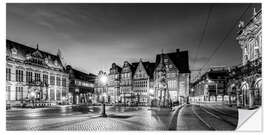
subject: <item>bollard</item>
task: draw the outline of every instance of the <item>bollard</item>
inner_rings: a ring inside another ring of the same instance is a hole
[[[102,108],[102,112],[101,117],[107,117],[105,109],[105,104],[103,104]]]

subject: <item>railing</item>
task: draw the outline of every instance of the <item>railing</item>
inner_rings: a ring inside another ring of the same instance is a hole
[[[247,76],[257,74],[255,73],[261,74],[262,63],[262,59],[261,57],[253,61],[248,61],[246,65],[244,65],[238,66],[233,68],[229,74],[230,76],[230,78],[243,78],[243,76]]]

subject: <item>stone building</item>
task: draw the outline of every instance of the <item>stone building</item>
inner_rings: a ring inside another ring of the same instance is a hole
[[[132,84],[133,84],[133,91],[132,89],[134,96],[135,94],[135,102],[139,105],[149,105],[150,101],[150,98],[149,93],[151,88],[153,88],[153,72],[155,67],[155,63],[145,62],[142,61],[142,59],[140,59],[139,63],[133,63],[133,65],[137,65],[136,68],[135,72],[134,72]]]
[[[124,65],[123,65],[121,73],[120,88],[120,102],[123,104],[127,105],[131,105],[133,102],[134,96],[132,90],[133,85],[132,84],[133,75],[135,70],[134,70],[135,65],[130,64],[128,61],[124,61]]]
[[[228,68],[224,67],[212,67],[197,80],[196,81],[192,83],[191,87],[190,96],[190,100],[192,100],[194,102],[216,102],[225,103],[229,102],[229,94],[227,90],[227,80],[229,76],[229,72]]]
[[[93,103],[94,89],[94,83],[96,76],[96,75],[89,73],[85,73],[76,69],[72,68],[72,66],[71,65],[67,65],[66,68],[66,70],[69,75],[69,81],[70,79],[69,86],[69,90],[70,94],[68,98],[69,102],[74,104],[87,103]]]
[[[180,51],[177,48],[176,52],[168,53],[164,54],[164,53],[156,55],[156,67],[154,71],[154,84],[155,100],[154,104],[161,106],[167,106],[171,103],[179,102],[177,103],[183,103],[188,101],[189,91],[190,75],[189,64],[188,51]]]
[[[109,99],[111,99],[111,103],[118,103],[120,100],[120,86],[121,74],[122,68],[114,63],[113,63],[111,68],[110,69],[108,76],[108,94],[111,98]]]
[[[227,88],[226,92],[228,96],[228,103],[231,105],[236,105],[237,107],[244,108],[252,109],[261,106],[262,90],[262,32],[262,14],[261,10],[257,12],[254,8],[253,15],[250,20],[245,25],[243,21],[240,21],[238,35],[235,39],[239,42],[242,54],[241,59],[241,64],[234,66],[230,67],[228,71],[225,87]],[[202,87],[203,83],[195,83],[198,85],[193,85],[193,89],[196,94],[196,87]],[[199,82],[203,82],[200,79]]]
[[[235,39],[239,42],[242,53],[242,65],[235,66],[231,69],[230,76],[228,87],[229,91],[236,91],[237,95],[237,106],[245,108],[255,108],[261,105],[262,87],[262,74],[261,70],[262,62],[262,14],[261,10],[257,12],[254,8],[253,14],[250,20],[245,24],[241,21],[239,25],[239,29],[238,35]]]
[[[52,54],[41,50],[40,51],[37,44],[37,48],[33,48],[10,40],[6,40],[6,98],[7,104],[10,104],[12,106],[18,106],[32,102],[37,106],[43,106],[55,104],[60,103],[65,103],[68,95],[68,91],[69,87],[68,85],[69,81],[68,75],[65,71],[65,67],[63,64],[63,58],[59,49],[57,55]]]

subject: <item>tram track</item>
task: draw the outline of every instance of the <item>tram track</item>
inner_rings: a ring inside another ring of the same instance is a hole
[[[232,130],[236,128],[237,126],[237,124],[235,124],[225,119],[219,115],[214,113],[210,111],[205,109],[198,105],[194,105],[193,107],[192,105],[192,111],[195,115],[201,122],[202,123],[207,126],[209,130]]]
[[[238,114],[235,116],[234,116],[231,114],[229,114],[219,110],[219,109],[209,106],[206,106],[212,109],[214,111],[221,114],[231,118],[238,119]]]
[[[203,124],[207,127],[208,127],[209,130],[217,130],[213,127],[202,118],[194,109],[194,105],[193,104],[191,111],[192,109],[192,112],[201,122]]]
[[[235,127],[237,127],[237,122],[236,124],[226,119],[218,114],[216,114],[210,111],[204,107],[200,106],[201,109],[211,115],[218,119],[228,123],[229,124]]]

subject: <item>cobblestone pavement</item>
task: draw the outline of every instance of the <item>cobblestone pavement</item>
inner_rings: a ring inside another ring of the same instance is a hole
[[[31,117],[27,117],[18,119],[20,116],[12,116],[16,114],[14,113],[7,112],[7,121],[6,125],[8,130],[68,130],[91,131],[95,131],[100,130],[104,131],[109,130],[168,130],[170,124],[173,113],[170,109],[162,108],[138,107],[107,107],[107,111],[108,117],[106,118],[99,117],[100,110],[95,109],[89,109],[88,113],[82,113],[78,114],[78,112],[60,113],[59,115],[55,115],[53,110],[47,110],[40,115],[35,115],[39,113],[31,110]],[[54,114],[51,118],[48,114]],[[59,113],[59,110],[54,111]],[[67,115],[61,115],[65,113]]]

